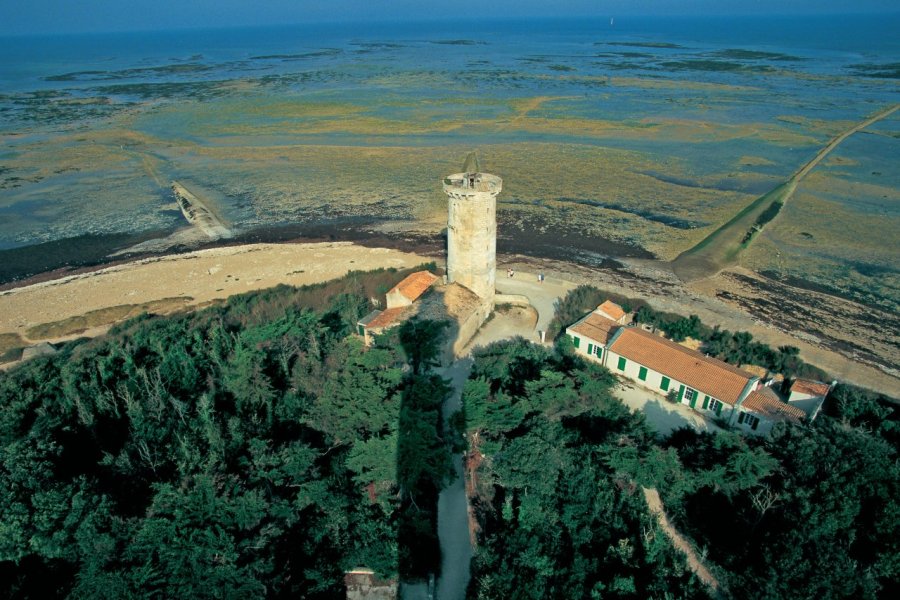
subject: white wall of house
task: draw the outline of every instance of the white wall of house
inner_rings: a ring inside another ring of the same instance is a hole
[[[733,410],[732,406],[712,397],[681,382],[619,355],[612,351],[608,351],[605,364],[612,372],[624,376],[638,384],[661,395],[667,396],[670,392],[674,392],[681,397],[680,403],[687,405],[696,411],[710,418],[718,417],[727,420],[731,417]],[[620,368],[622,358],[624,362],[624,369]]]
[[[824,397],[820,396],[814,396],[806,393],[792,392],[789,398],[789,404],[802,410],[810,417],[816,414],[824,401]]]
[[[698,390],[691,388],[682,382],[619,355],[598,344],[592,340],[567,329],[567,333],[573,341],[576,353],[588,359],[603,364],[614,374],[621,375],[643,387],[666,397],[670,391],[681,397],[680,403],[689,406],[697,412],[711,419],[719,418],[736,426],[739,430],[758,435],[767,435],[771,430],[775,423],[754,413],[752,415],[760,420],[755,431],[750,422],[746,425],[737,423],[740,409],[736,409],[731,405]],[[597,356],[597,347],[602,348],[601,357]],[[620,368],[620,361],[625,358],[624,369]]]
[[[775,422],[764,417],[754,412],[747,410],[738,409],[737,415],[733,423],[735,429],[743,433],[762,436],[767,436],[775,426]],[[753,428],[753,419],[758,419],[756,429]],[[740,417],[743,413],[743,418]]]
[[[386,295],[386,300],[387,308],[392,308],[404,306],[409,306],[413,303],[398,290],[391,290]]]
[[[566,333],[572,340],[576,353],[595,362],[603,364],[603,354],[605,354],[605,349],[602,345],[598,344],[593,340],[572,332],[567,329]]]

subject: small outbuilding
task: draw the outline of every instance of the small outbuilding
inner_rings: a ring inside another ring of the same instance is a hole
[[[438,281],[439,277],[427,271],[419,271],[409,275],[386,293],[387,308],[383,310],[374,310],[357,322],[357,333],[362,336],[366,345],[372,345],[374,334],[379,334],[392,327],[398,325],[413,314],[413,304],[418,300]]]
[[[810,419],[814,419],[820,410],[826,398],[837,382],[835,381],[829,384],[807,379],[802,379],[798,378],[793,381],[789,390],[788,403],[804,412]]]
[[[377,577],[373,570],[359,568],[345,573],[344,579],[347,600],[395,600],[398,596],[398,584],[396,580],[382,580]]]
[[[386,300],[388,309],[397,307],[410,306],[424,294],[440,277],[428,271],[420,271],[411,274],[405,278],[393,288],[386,293]]]
[[[29,347],[25,348],[22,353],[21,359],[23,362],[40,356],[45,356],[55,354],[57,351],[53,345],[45,341]]]

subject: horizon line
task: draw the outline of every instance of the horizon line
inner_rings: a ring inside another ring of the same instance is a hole
[[[277,23],[196,25],[161,27],[109,29],[59,30],[16,32],[0,32],[0,38],[46,37],[50,36],[119,35],[151,33],[176,33],[196,31],[218,31],[286,28],[304,26],[363,26],[375,23],[429,24],[439,24],[449,22],[458,22],[457,18],[450,16],[401,19],[395,18],[377,18],[341,20],[301,20],[284,23]],[[695,14],[645,13],[629,13],[602,15],[591,14],[587,15],[546,16],[540,15],[506,16],[489,16],[479,19],[480,25],[500,22],[535,21],[547,21],[552,22],[594,20],[604,22],[609,19],[656,19],[661,18],[677,20],[696,19],[746,19],[801,18],[805,20],[819,20],[840,17],[863,17],[900,18],[900,8],[890,11],[841,11],[811,14],[800,12],[770,13],[717,13]]]

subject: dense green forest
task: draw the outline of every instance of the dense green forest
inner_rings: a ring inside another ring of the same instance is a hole
[[[900,594],[900,475],[896,416],[886,398],[847,386],[838,387],[826,414],[809,426],[781,425],[769,439],[748,438],[732,433],[700,433],[683,428],[662,439],[651,434],[641,414],[632,414],[609,394],[615,380],[607,370],[571,354],[562,343],[555,352],[520,341],[501,343],[477,352],[471,377],[464,391],[465,422],[470,446],[481,463],[475,472],[478,495],[474,502],[481,529],[469,594],[471,598],[678,598],[706,596],[647,512],[639,486],[658,488],[674,525],[693,542],[730,597],[750,599],[843,598],[894,598]]]
[[[37,358],[0,375],[0,596],[13,598],[232,597],[344,598],[344,570],[366,565],[386,577],[419,578],[438,571],[437,495],[452,473],[447,440],[439,415],[449,384],[433,372],[445,324],[411,319],[366,350],[352,331],[369,298],[389,290],[405,273],[382,271],[298,289],[284,286],[241,296],[204,310],[165,318],[144,316],[125,323],[103,338],[70,342],[55,356]],[[466,435],[475,476],[473,506],[480,528],[469,593],[472,599],[555,598],[704,598],[707,592],[647,510],[641,487],[658,488],[672,522],[690,539],[730,596],[741,599],[890,598],[900,596],[900,529],[900,421],[891,398],[839,384],[814,424],[780,427],[767,439],[679,430],[662,439],[611,394],[616,380],[606,369],[575,356],[564,342],[552,349],[513,339],[477,351],[456,424]]]
[[[647,511],[640,488],[626,469],[615,468],[620,454],[647,456],[655,441],[642,416],[633,414],[609,392],[616,381],[606,368],[520,340],[499,343],[475,353],[475,363],[463,394],[466,428],[474,451],[485,459],[476,473],[478,497],[472,502],[481,527],[468,597],[480,599],[519,598],[669,598],[706,597],[703,589]]]
[[[232,298],[224,305],[167,318],[145,316],[123,324],[103,338],[70,343],[56,356],[35,359],[0,376],[0,596],[24,598],[223,597],[343,598],[343,570],[364,565],[384,576],[420,577],[436,570],[440,556],[435,533],[437,493],[451,471],[446,445],[441,439],[440,405],[450,388],[428,368],[441,326],[413,321],[368,350],[351,332],[369,297],[382,293],[405,275],[384,270],[373,274],[352,274],[339,282],[299,289],[284,287]]]

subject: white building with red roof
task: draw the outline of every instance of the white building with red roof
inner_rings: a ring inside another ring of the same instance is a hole
[[[608,301],[565,330],[577,353],[646,388],[670,398],[712,418],[718,418],[730,425],[749,433],[766,434],[780,421],[800,422],[806,418],[814,418],[815,414],[807,412],[793,403],[785,402],[771,389],[761,384],[760,378],[744,370],[637,327],[624,326],[625,314],[618,305]]]
[[[409,275],[386,293],[387,309],[406,306],[410,306],[430,288],[440,277],[428,271],[419,271]]]
[[[409,275],[387,292],[386,297],[387,308],[383,310],[374,310],[358,321],[357,326],[357,333],[362,336],[367,346],[372,344],[374,335],[382,332],[403,322],[411,313],[410,306],[438,281],[439,277],[427,271],[419,271]]]

